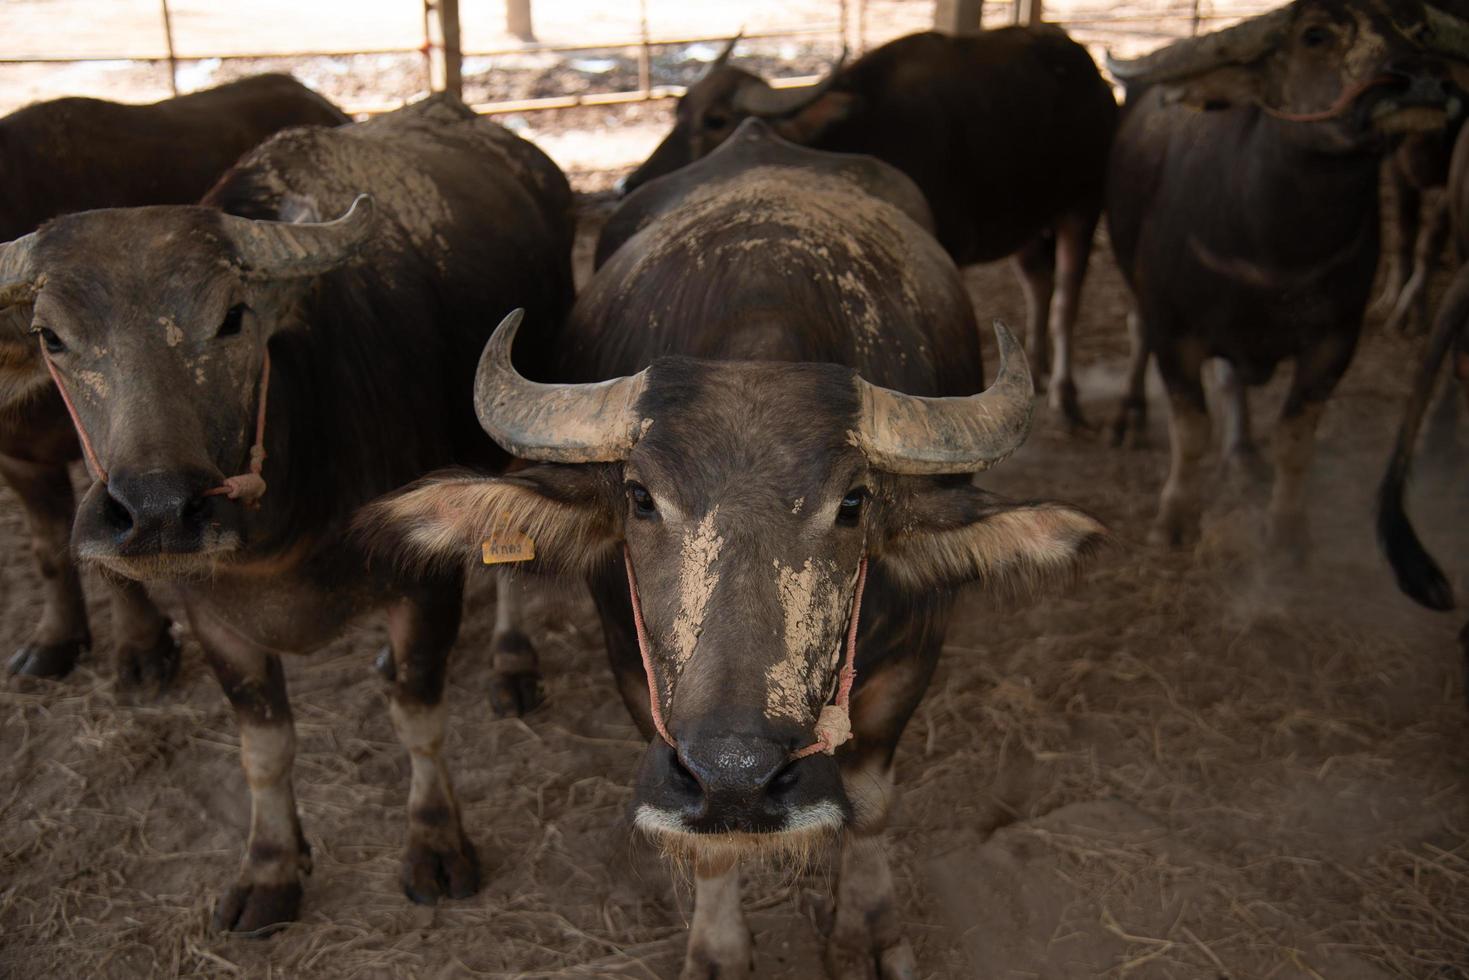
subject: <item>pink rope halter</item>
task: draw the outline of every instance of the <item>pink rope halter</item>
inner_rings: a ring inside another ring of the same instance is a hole
[[[257,507],[266,490],[266,484],[261,474],[266,454],[264,445],[270,366],[269,348],[265,350],[259,386],[255,439],[250,451],[249,472],[224,478],[220,485],[204,491],[205,496],[224,495],[233,500],[240,500],[249,508]],[[57,388],[74,426],[88,467],[94,479],[105,485],[109,483],[109,475],[99,458],[58,369],[42,341],[40,351],[44,362]]]
[[[855,661],[859,618],[867,570],[867,559],[865,555],[860,559],[849,621],[842,665],[839,671],[835,701],[823,707],[814,728],[817,741],[792,753],[793,761],[820,752],[830,755],[852,737],[849,709],[851,692],[856,678]],[[651,716],[657,734],[671,747],[677,747],[663,719],[658,690],[636,578],[629,550],[625,543],[623,552],[640,655],[648,683]]]
[[[1391,75],[1380,75],[1371,79],[1344,90],[1335,102],[1325,110],[1311,113],[1291,113],[1276,109],[1261,103],[1260,108],[1274,118],[1292,122],[1317,122],[1328,121],[1345,113],[1360,95],[1377,86],[1394,84],[1396,80]]]

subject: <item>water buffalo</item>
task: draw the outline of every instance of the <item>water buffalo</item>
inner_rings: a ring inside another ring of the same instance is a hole
[[[290,781],[295,736],[279,654],[308,652],[332,640],[358,614],[385,607],[395,668],[389,710],[413,766],[402,885],[415,901],[467,896],[479,886],[475,851],[463,833],[448,773],[439,755],[445,719],[440,697],[460,614],[459,575],[416,576],[367,562],[345,530],[358,506],[451,461],[493,465],[504,456],[476,426],[470,394],[475,360],[487,337],[483,311],[526,302],[540,338],[570,309],[571,195],[561,171],[534,147],[443,96],[355,126],[288,130],[248,155],[198,205],[102,210],[61,217],[0,248],[0,298],[25,314],[5,321],[11,350],[27,345],[42,363],[33,386],[49,385],[48,369],[69,401],[95,482],[80,504],[72,540],[79,558],[164,592],[179,604],[236,713],[251,802],[250,838],[237,881],[216,906],[218,927],[252,932],[295,917],[309,860]]]
[[[1087,51],[1057,27],[1004,28],[962,38],[933,33],[909,35],[875,49],[845,69],[834,68],[825,83],[803,89],[776,90],[761,79],[726,63],[734,42],[678,103],[676,125],[652,155],[624,183],[629,190],[707,154],[748,117],[770,119],[784,137],[824,150],[869,154],[892,164],[915,181],[932,206],[939,241],[960,265],[1012,256],[1026,296],[1029,357],[1041,373],[1050,370],[1050,401],[1071,425],[1082,423],[1072,376],[1071,337],[1104,192],[1106,159],[1118,116],[1115,100]]]
[[[1196,529],[1199,511],[1199,465],[1211,435],[1200,377],[1204,360],[1219,357],[1230,367],[1226,447],[1232,459],[1248,460],[1252,452],[1243,386],[1264,383],[1282,360],[1295,359],[1295,373],[1273,441],[1274,483],[1269,509],[1271,541],[1289,554],[1304,555],[1308,541],[1304,496],[1315,431],[1324,404],[1352,359],[1378,258],[1380,227],[1378,196],[1380,161],[1396,132],[1440,130],[1462,107],[1461,96],[1447,80],[1444,60],[1469,58],[1469,35],[1464,22],[1414,0],[1299,0],[1225,30],[1180,42],[1138,60],[1111,63],[1112,72],[1128,84],[1128,97],[1112,154],[1107,205],[1115,254],[1137,300],[1140,323],[1134,341],[1133,395],[1120,426],[1141,410],[1141,367],[1154,350],[1169,397],[1172,463],[1153,530],[1154,540],[1176,544]]]
[[[332,126],[349,121],[336,107],[287,75],[263,75],[150,105],[125,105],[88,98],[67,98],[31,105],[0,119],[0,242],[17,238],[57,215],[96,208],[195,203],[241,155],[281,128],[304,125]],[[45,603],[33,634],[7,663],[10,673],[58,677],[69,672],[91,639],[81,584],[68,547],[75,504],[67,465],[81,457],[70,421],[55,388],[27,384],[40,365],[29,343],[21,352],[0,347],[0,475],[17,493],[27,514],[35,559],[45,583]],[[113,612],[114,658],[120,684],[165,684],[176,669],[179,655],[168,631],[169,621],[155,609],[141,586],[115,576],[105,576]]]
[[[1032,382],[1017,344],[1001,324],[999,376],[984,392],[974,313],[954,265],[923,227],[928,211],[911,181],[878,160],[798,148],[751,119],[712,155],[630,196],[615,235],[631,233],[583,291],[569,321],[556,385],[527,382],[510,362],[519,315],[508,316],[484,351],[475,385],[480,421],[507,451],[544,463],[501,478],[445,475],[371,508],[363,520],[399,560],[457,563],[499,529],[530,538],[540,571],[587,576],[602,620],[614,673],[627,706],[650,743],[637,776],[632,810],[637,826],[692,862],[698,888],[684,978],[750,977],[752,948],[740,908],[738,862],[746,854],[805,850],[844,831],[835,921],[826,960],[834,978],[914,976],[879,835],[893,799],[893,751],[936,666],[957,586],[974,580],[999,588],[1067,574],[1106,534],[1096,520],[1058,503],[1005,501],[972,485],[971,474],[1002,461],[1024,441],[1032,411]]]

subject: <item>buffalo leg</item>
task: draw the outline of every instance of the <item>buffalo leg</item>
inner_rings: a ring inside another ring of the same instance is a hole
[[[1447,195],[1441,195],[1430,208],[1414,245],[1411,274],[1398,290],[1386,324],[1388,329],[1414,335],[1420,334],[1427,328],[1429,320],[1429,285],[1447,240],[1449,229]]]
[[[1315,434],[1326,401],[1349,364],[1355,345],[1355,336],[1348,339],[1333,338],[1303,353],[1298,360],[1294,377],[1272,440],[1272,456],[1275,472],[1268,515],[1268,534],[1272,548],[1290,558],[1303,561],[1309,550],[1309,533],[1305,508],[1306,484],[1314,452]]]
[[[205,651],[206,658],[235,711],[241,742],[241,760],[251,796],[250,836],[237,880],[215,907],[214,922],[216,929],[259,934],[298,917],[302,891],[302,876],[310,872],[310,850],[301,831],[291,778],[296,736],[280,657],[244,638],[211,617],[191,611],[190,622]]]
[[[114,645],[114,664],[118,682],[121,686],[161,692],[171,684],[177,673],[180,663],[180,649],[170,630],[171,621],[156,608],[141,583],[104,573],[102,577],[110,596]]]
[[[1400,300],[1413,267],[1415,244],[1419,236],[1419,228],[1422,193],[1404,173],[1395,156],[1389,160],[1388,168],[1393,186],[1393,222],[1396,234],[1395,248],[1388,254],[1388,268],[1383,291],[1374,304],[1374,312],[1385,316],[1393,313]]]
[[[1159,511],[1150,533],[1152,543],[1174,546],[1180,545],[1197,530],[1200,512],[1200,463],[1210,443],[1210,426],[1201,379],[1202,357],[1195,351],[1166,348],[1158,352],[1158,363],[1169,397],[1170,469],[1162,494]]]
[[[1224,458],[1233,476],[1246,486],[1262,483],[1266,476],[1263,462],[1254,439],[1250,412],[1248,390],[1233,365],[1228,360],[1221,359],[1214,361],[1223,418]]]
[[[1049,312],[1048,327],[1052,356],[1048,396],[1051,409],[1060,412],[1068,427],[1074,429],[1086,428],[1086,422],[1080,410],[1073,372],[1072,343],[1082,290],[1088,266],[1098,215],[1072,214],[1062,219],[1057,228],[1055,251],[1055,289]]]
[[[1119,447],[1127,443],[1137,447],[1145,444],[1147,440],[1146,372],[1150,357],[1150,352],[1141,315],[1135,309],[1126,316],[1130,343],[1129,358],[1124,393],[1112,430],[1112,444]]]
[[[1026,307],[1026,336],[1027,358],[1034,374],[1038,391],[1046,384],[1045,375],[1050,365],[1048,325],[1055,282],[1055,249],[1047,235],[1041,235],[1031,241],[1012,257],[1012,263],[1022,288]]]
[[[70,550],[70,536],[75,507],[74,495],[66,465],[31,463],[0,453],[0,473],[19,496],[27,516],[34,559],[42,577],[44,595],[41,618],[29,638],[7,662],[8,673],[47,677],[61,677],[72,670],[82,650],[91,644],[81,580]]]
[[[463,831],[459,808],[442,754],[446,710],[442,698],[449,653],[460,626],[462,583],[402,600],[388,611],[388,630],[395,668],[391,690],[390,711],[395,731],[411,759],[408,835],[400,879],[407,897],[418,903],[432,903],[443,897],[467,898],[479,890],[480,872],[475,850]]]
[[[501,571],[497,576],[495,625],[491,645],[493,660],[493,674],[491,682],[491,706],[496,715],[502,717],[523,716],[542,703],[543,697],[537,652],[523,629],[523,586],[511,572]]]
[[[695,906],[680,980],[746,980],[754,976],[753,941],[742,912],[739,864],[737,859],[726,857],[715,859],[698,859],[695,864]]]

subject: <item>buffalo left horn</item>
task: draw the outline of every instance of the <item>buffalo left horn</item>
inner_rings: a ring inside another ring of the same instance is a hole
[[[993,384],[983,392],[968,397],[922,397],[896,392],[857,378],[860,413],[856,442],[872,464],[887,472],[915,475],[977,472],[997,464],[1021,446],[1028,435],[1033,412],[1033,383],[1022,349],[1006,325],[996,319],[995,324],[1001,363]]]
[[[824,78],[811,86],[777,89],[760,79],[747,79],[736,89],[732,103],[735,110],[747,114],[762,117],[778,117],[792,114],[813,103],[830,90],[839,77],[848,55],[848,50],[844,47],[842,53],[832,65]]]
[[[642,423],[635,407],[645,385],[645,372],[595,383],[575,384],[542,384],[523,378],[512,364],[511,350],[525,311],[517,308],[503,319],[485,346],[477,370],[474,395],[476,412],[483,429],[502,447],[521,459],[565,463],[610,462],[626,459],[642,431]]]
[[[0,244],[0,309],[27,303],[34,299],[36,274],[32,257],[36,234],[32,232],[16,240]]]
[[[317,276],[338,267],[355,252],[367,238],[374,224],[375,213],[371,197],[364,194],[357,197],[345,214],[335,220],[324,222],[291,222],[249,219],[225,214],[220,214],[220,229],[231,244],[249,276],[261,279],[284,279]]]
[[[1106,67],[1113,77],[1127,85],[1167,83],[1231,64],[1250,64],[1265,56],[1283,40],[1296,14],[1296,7],[1293,3],[1243,21],[1231,27],[1196,37],[1182,39],[1141,57],[1123,60],[1106,57]]]

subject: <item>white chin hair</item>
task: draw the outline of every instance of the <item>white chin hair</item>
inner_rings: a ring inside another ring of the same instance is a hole
[[[735,858],[755,858],[804,864],[824,845],[833,841],[846,822],[841,807],[831,801],[793,808],[782,830],[768,833],[735,832],[719,834],[693,832],[678,814],[644,804],[636,807],[633,825],[658,842],[667,857],[682,861],[719,861]]]

